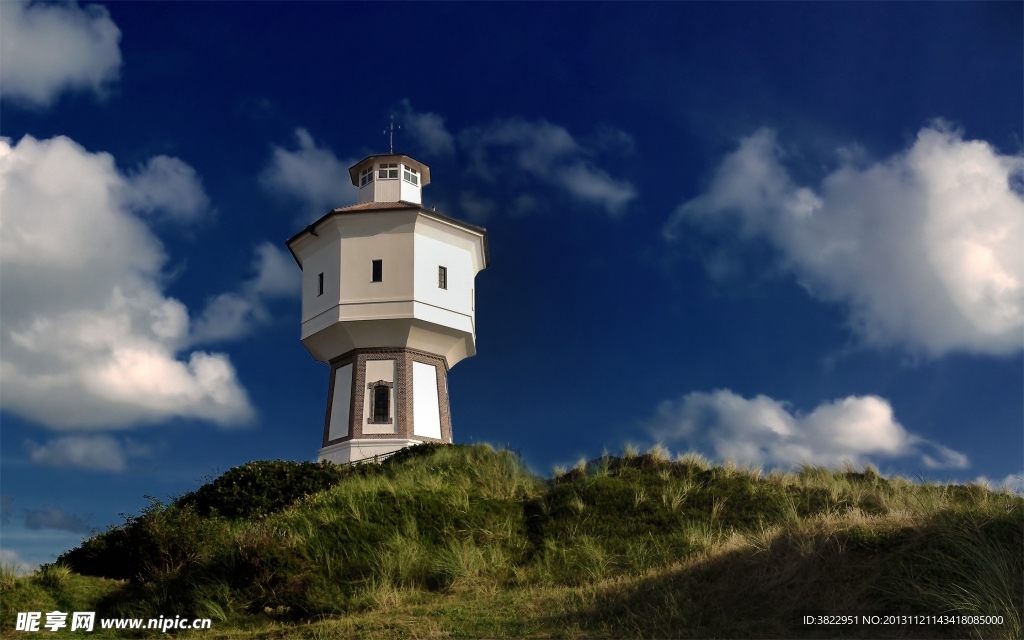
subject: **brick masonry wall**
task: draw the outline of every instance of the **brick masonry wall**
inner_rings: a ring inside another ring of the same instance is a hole
[[[389,439],[398,438],[419,440],[425,442],[438,442],[449,443],[453,442],[447,381],[447,366],[444,358],[433,354],[406,348],[374,348],[353,350],[331,361],[331,372],[322,442],[322,447],[354,439]],[[363,415],[366,392],[366,363],[370,360],[395,360],[394,400],[395,404],[395,432],[386,434],[362,434]],[[413,434],[413,401],[412,397],[413,381],[413,361],[434,365],[437,377],[438,399],[442,440]],[[348,436],[328,441],[334,390],[333,383],[335,372],[347,364],[353,364],[354,368],[349,411],[350,416]]]

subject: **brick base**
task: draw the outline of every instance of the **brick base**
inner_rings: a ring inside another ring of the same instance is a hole
[[[334,449],[334,445],[350,441],[397,440],[452,443],[452,433],[449,400],[447,389],[447,366],[444,358],[433,354],[406,348],[373,348],[352,350],[331,361],[331,373],[322,443],[322,447]],[[391,360],[395,361],[394,400],[394,432],[382,434],[363,433],[363,412],[367,385],[366,374],[366,362],[372,360]],[[442,439],[413,434],[413,362],[420,362],[434,366],[437,377],[438,404]],[[348,435],[328,441],[333,402],[335,370],[348,364],[353,364],[353,370],[348,430]]]

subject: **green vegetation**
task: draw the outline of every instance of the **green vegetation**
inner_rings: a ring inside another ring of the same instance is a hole
[[[11,631],[16,611],[97,610],[101,617],[195,616],[213,618],[213,631],[187,632],[204,637],[955,637],[1020,638],[1024,592],[1024,498],[978,486],[925,484],[881,476],[872,469],[832,471],[808,467],[798,473],[762,472],[732,465],[712,466],[695,454],[673,460],[659,447],[642,456],[633,450],[581,464],[546,481],[531,474],[511,452],[476,446],[416,446],[382,463],[347,467],[276,462],[249,463],[166,505],[155,501],[141,514],[89,540],[30,577],[1,576],[0,631]],[[805,626],[804,614],[1002,615],[1004,623],[930,626]]]

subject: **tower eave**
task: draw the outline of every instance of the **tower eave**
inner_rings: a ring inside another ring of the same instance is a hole
[[[425,209],[422,205],[403,201],[396,202],[367,202],[334,209],[325,214],[286,241],[286,245],[297,265],[302,269],[303,265],[295,250],[295,245],[302,239],[309,236],[316,236],[318,227],[334,216],[357,214],[374,211],[391,211],[417,209],[423,215],[437,219],[470,232],[481,236],[483,247],[483,268],[490,267],[488,234],[486,228],[471,224],[436,211]]]

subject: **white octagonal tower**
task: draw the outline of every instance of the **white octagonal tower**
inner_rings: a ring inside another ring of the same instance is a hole
[[[475,354],[474,276],[489,264],[486,230],[422,207],[421,188],[430,182],[430,168],[403,154],[370,155],[349,169],[352,184],[359,188],[359,204],[333,210],[287,241],[287,246],[302,270],[302,342],[314,358],[332,367],[320,459],[340,463],[362,460],[422,442],[453,442],[446,380],[448,370],[461,360]]]

